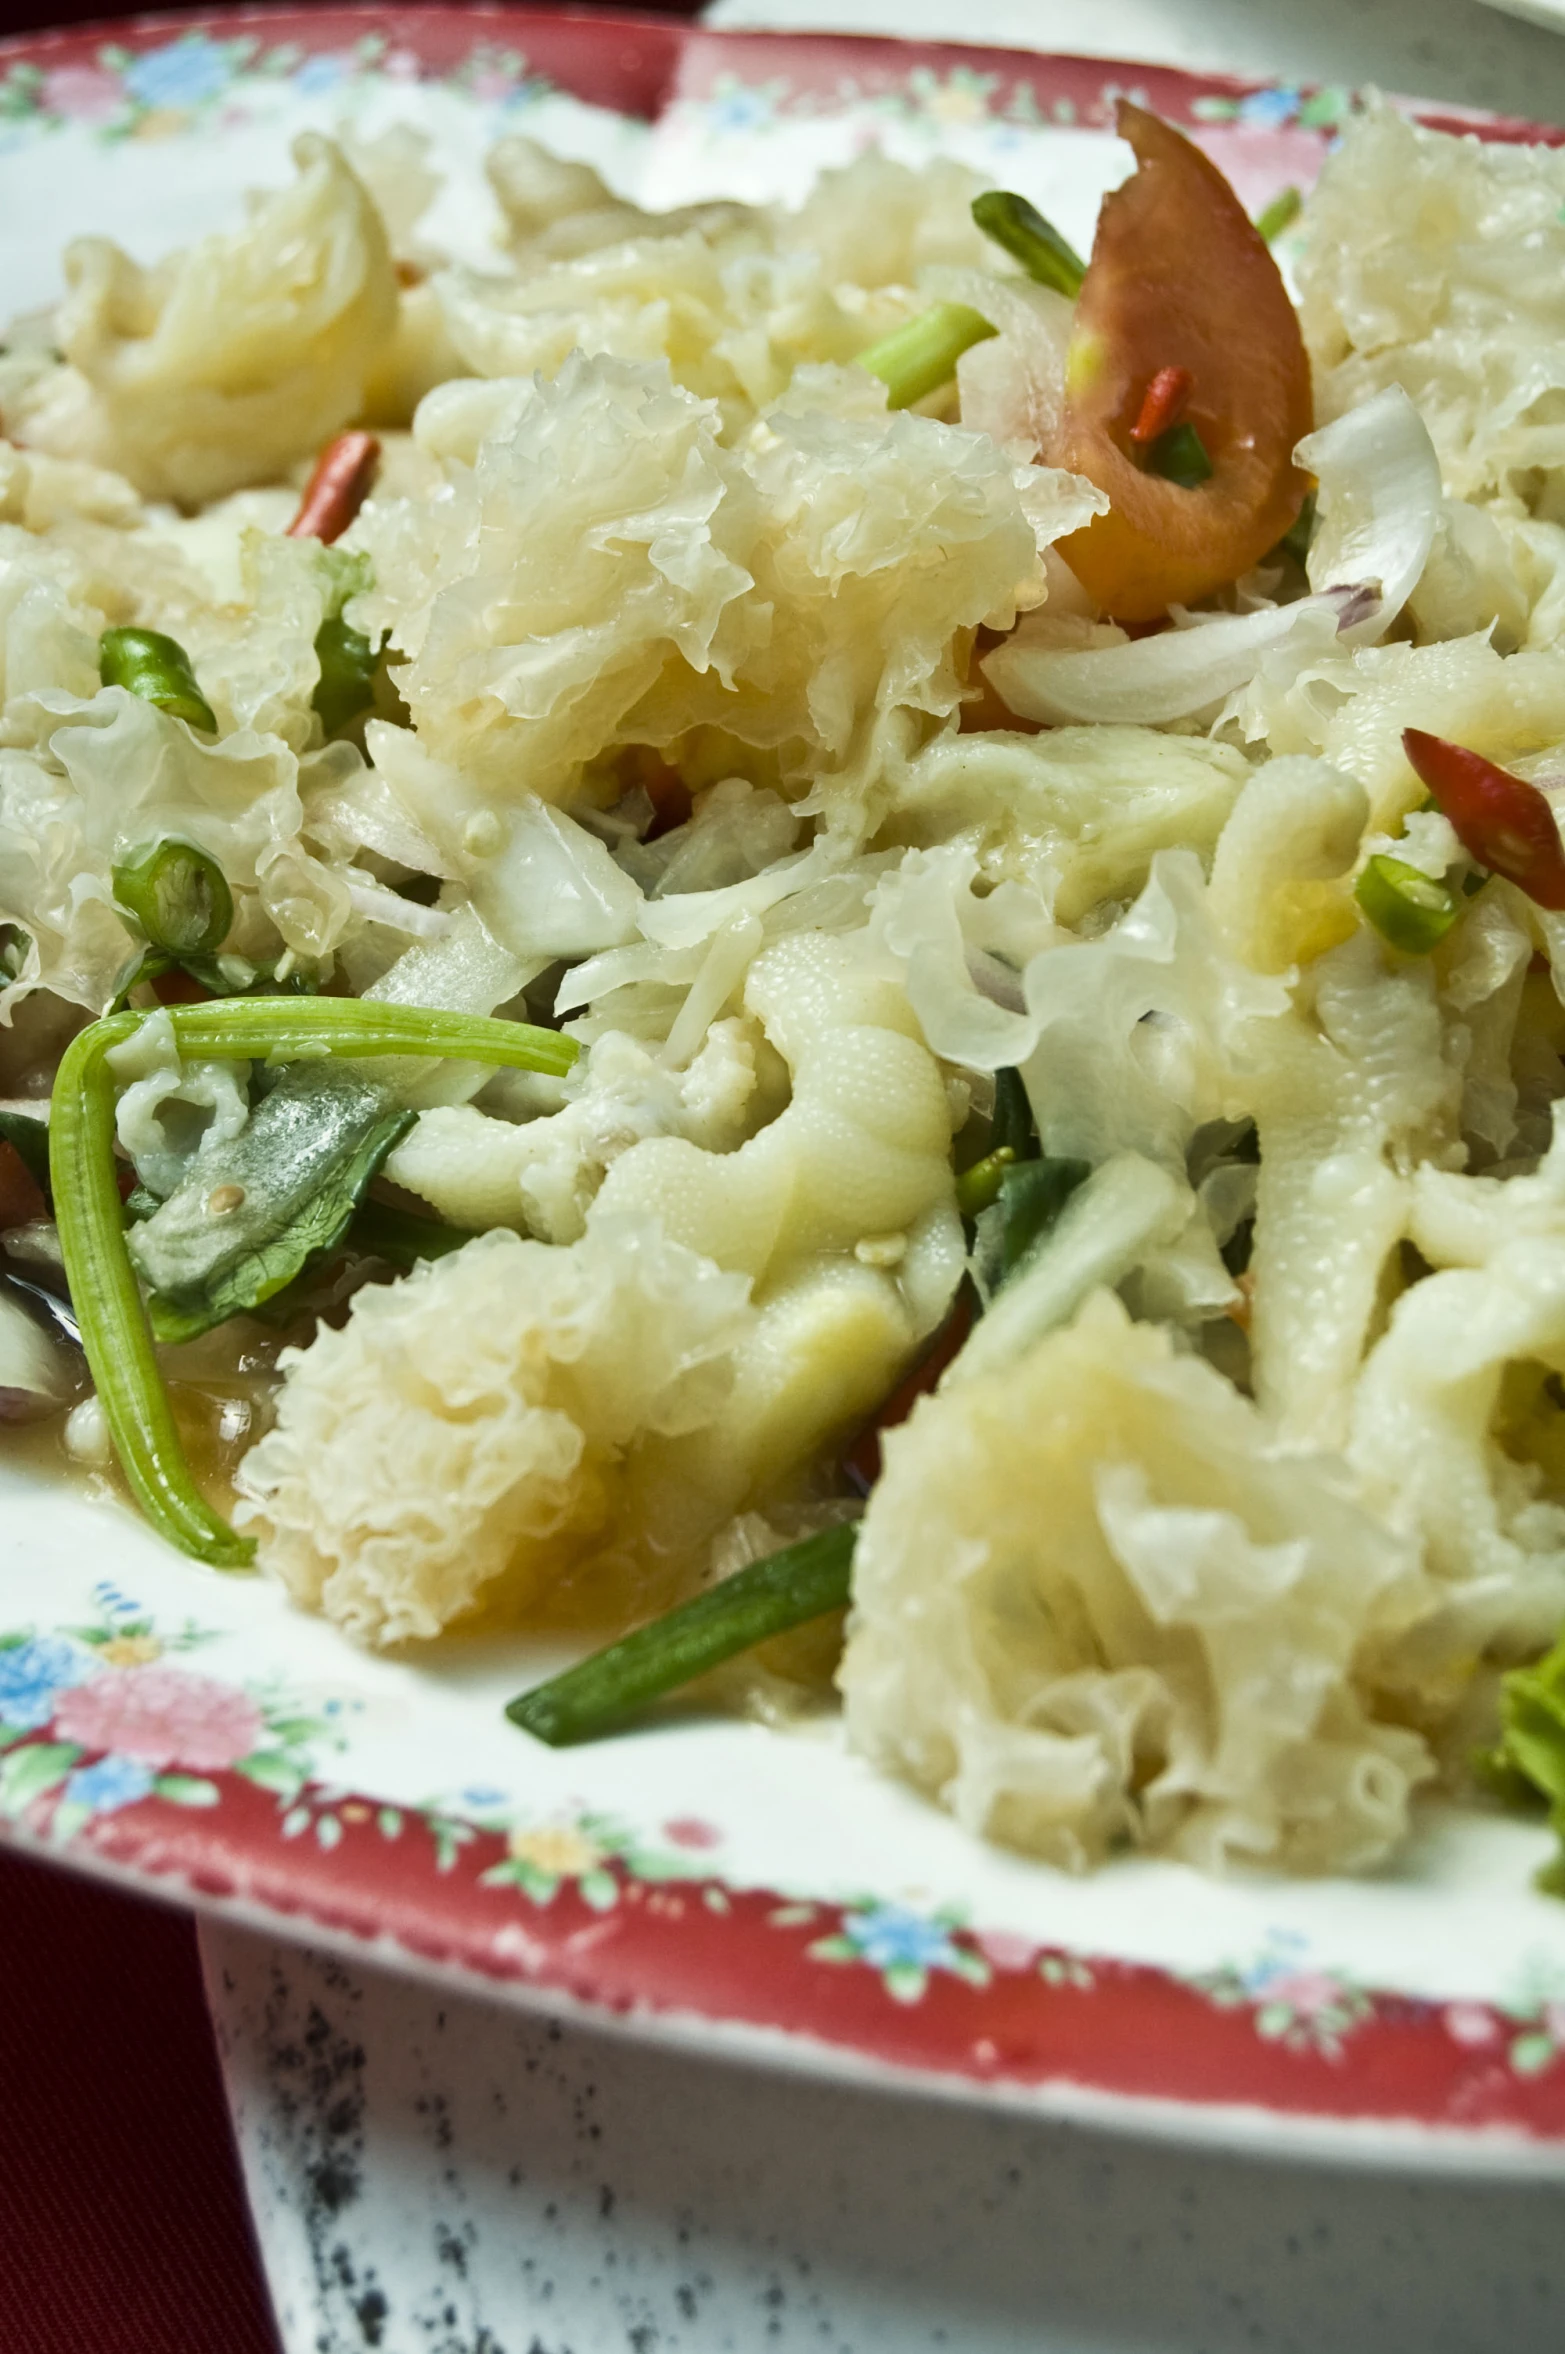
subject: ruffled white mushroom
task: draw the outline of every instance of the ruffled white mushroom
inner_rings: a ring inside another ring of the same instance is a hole
[[[1411,1555],[1354,1501],[1342,1465],[1285,1452],[1258,1413],[1218,1375],[1098,1293],[1076,1320],[1003,1369],[944,1389],[890,1435],[856,1550],[850,1638],[840,1677],[853,1745],[936,1795],[971,1830],[1079,1869],[1126,1841],[1163,1848],[1207,1865],[1252,1858],[1309,1870],[1365,1868],[1386,1854],[1405,1830],[1410,1792],[1431,1767],[1418,1737],[1371,1721],[1353,1680],[1359,1650],[1405,1623],[1422,1596]]]
[[[377,208],[334,144],[306,133],[293,146],[299,176],[291,186],[261,202],[241,230],[210,236],[146,271],[106,237],[79,239],[66,250],[67,295],[57,316],[57,336],[66,364],[37,376],[7,404],[8,424],[23,444],[117,469],[146,494],[192,505],[285,472],[353,418],[396,315],[398,287]]]

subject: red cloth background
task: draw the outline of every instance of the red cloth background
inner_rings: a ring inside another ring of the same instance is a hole
[[[0,2348],[7,2354],[279,2354],[249,2224],[189,1917],[0,1850]]]

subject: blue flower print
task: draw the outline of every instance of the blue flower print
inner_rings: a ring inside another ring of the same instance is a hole
[[[53,1715],[57,1694],[82,1680],[82,1659],[74,1646],[58,1636],[32,1638],[18,1646],[0,1650],[0,1723],[18,1730],[33,1730],[46,1724]]]
[[[165,46],[142,53],[123,67],[123,82],[135,100],[147,108],[189,108],[219,95],[230,79],[230,64],[224,50],[201,34],[181,37]]]
[[[334,88],[345,79],[348,64],[339,53],[326,52],[311,56],[302,63],[292,78],[293,89],[300,95],[320,94]]]
[[[1239,103],[1238,112],[1240,120],[1253,127],[1280,128],[1291,124],[1297,117],[1300,107],[1300,92],[1296,86],[1277,85],[1246,94]]]
[[[910,1910],[888,1905],[866,1912],[845,1914],[841,1930],[867,1964],[878,1970],[951,1968],[956,1956],[947,1930],[942,1924]]]
[[[71,1774],[66,1784],[65,1798],[95,1813],[110,1813],[136,1803],[150,1794],[154,1786],[155,1777],[149,1768],[137,1760],[110,1754]]]
[[[986,1984],[991,1973],[985,1960],[954,1942],[950,1919],[922,1914],[904,1906],[871,1902],[843,1913],[839,1930],[813,1942],[807,1949],[812,1958],[838,1964],[863,1964],[879,1974],[889,1994],[901,2003],[921,2000],[932,1972],[944,1972],[976,1985]]]

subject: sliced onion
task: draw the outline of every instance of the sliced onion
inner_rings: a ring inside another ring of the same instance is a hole
[[[982,660],[981,668],[1008,708],[1018,716],[1050,724],[1107,723],[1158,725],[1206,711],[1249,682],[1264,657],[1285,646],[1305,660],[1334,643],[1346,598],[1339,591],[1239,615],[1220,615],[1142,639],[1083,649],[1028,645],[1022,635],[1006,641]]]
[[[0,1285],[0,1425],[33,1421],[58,1411],[70,1400],[77,1386],[67,1351],[47,1334],[13,1292]]]
[[[1317,477],[1319,520],[1307,559],[1309,586],[1318,592],[1349,585],[1378,587],[1380,603],[1371,618],[1342,619],[1342,636],[1353,644],[1376,643],[1399,614],[1425,569],[1443,513],[1443,489],[1438,458],[1425,423],[1406,391],[1394,384],[1297,444],[1294,461]]]

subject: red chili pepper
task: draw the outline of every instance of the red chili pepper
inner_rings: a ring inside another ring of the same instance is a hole
[[[0,1142],[0,1230],[29,1223],[46,1216],[46,1203],[42,1192],[16,1147],[7,1142]]]
[[[919,1397],[933,1390],[942,1374],[957,1354],[973,1328],[972,1292],[965,1283],[958,1293],[950,1313],[927,1352],[886,1399],[870,1423],[866,1425],[843,1457],[843,1469],[851,1484],[866,1496],[877,1481],[881,1467],[881,1435],[907,1419]]]
[[[1139,445],[1150,444],[1182,419],[1193,387],[1193,377],[1189,370],[1179,366],[1164,366],[1148,382],[1137,419],[1130,429],[1130,440]]]
[[[339,435],[324,448],[306,488],[298,510],[287,529],[287,536],[314,537],[328,544],[336,540],[352,523],[371,487],[379,463],[380,441],[371,433],[356,431]]]
[[[1412,768],[1431,793],[1468,854],[1481,865],[1512,882],[1541,908],[1565,912],[1565,851],[1550,802],[1537,787],[1503,769],[1476,752],[1410,727],[1403,732],[1403,747]]]

